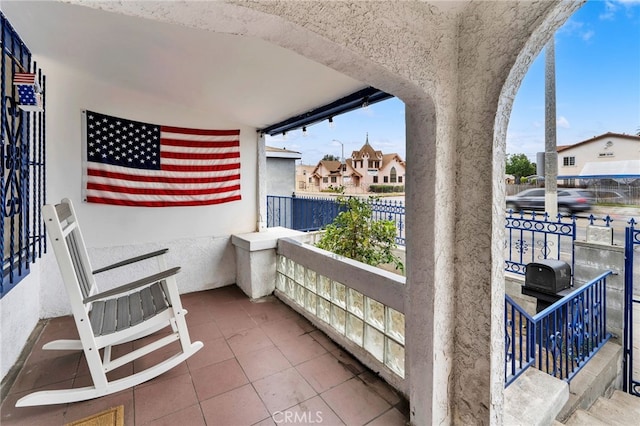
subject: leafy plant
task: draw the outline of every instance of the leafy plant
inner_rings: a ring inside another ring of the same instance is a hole
[[[346,198],[340,197],[336,200],[341,206],[341,211],[331,224],[327,225],[324,234],[316,246],[332,252],[373,266],[384,264],[393,264],[395,268],[404,271],[404,266],[399,257],[392,252],[397,246],[395,239],[396,235],[396,227],[395,222],[388,220],[373,220],[371,202],[375,197],[369,197],[369,201],[353,197]]]
[[[345,187],[342,185],[334,187],[333,185],[329,185],[329,187],[328,188],[321,191],[322,192],[336,193],[343,194],[345,190]]]

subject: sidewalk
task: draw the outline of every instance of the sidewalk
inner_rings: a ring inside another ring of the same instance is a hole
[[[590,213],[599,218],[603,218],[609,215],[614,221],[618,223],[622,222],[626,223],[633,217],[636,222],[640,222],[640,206],[605,206],[595,205]]]

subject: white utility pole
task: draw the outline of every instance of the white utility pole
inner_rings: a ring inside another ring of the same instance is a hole
[[[557,178],[558,162],[556,134],[556,102],[555,67],[555,48],[554,37],[552,37],[546,47],[545,56],[545,210],[553,220],[557,215]]]

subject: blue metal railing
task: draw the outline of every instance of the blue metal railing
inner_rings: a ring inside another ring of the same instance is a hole
[[[634,338],[635,328],[634,323],[637,319],[635,316],[636,307],[640,304],[640,298],[634,291],[634,268],[640,266],[636,261],[638,259],[635,252],[637,248],[640,248],[640,228],[635,228],[638,223],[634,218],[631,218],[625,230],[625,299],[624,306],[623,371],[623,391],[624,391],[640,397],[640,379],[637,372],[636,363],[640,361],[634,356],[635,351],[634,346],[635,343]]]
[[[510,210],[505,217],[506,238],[504,242],[505,254],[505,271],[525,275],[526,264],[544,259],[554,259],[566,261],[574,271],[574,242],[577,236],[577,217],[558,215],[554,221],[547,213],[525,212],[516,213]],[[333,221],[342,208],[335,198],[288,196],[267,196],[267,227],[279,226],[304,231],[314,231],[322,229]],[[384,219],[394,221],[397,229],[396,243],[401,246],[406,246],[405,221],[406,210],[403,202],[378,199],[371,201],[374,219]],[[597,220],[602,220],[607,228],[611,225],[612,220],[609,216],[599,219],[591,215],[582,217],[594,225]]]
[[[574,252],[573,242],[576,238],[576,218],[559,215],[556,221],[550,220],[547,213],[539,214],[532,212],[527,215],[523,212],[515,213],[509,209],[506,216],[505,263],[505,271],[525,275],[526,265],[537,260],[550,258],[567,261],[574,270],[573,256]]]
[[[509,386],[515,380],[530,366],[535,362],[535,342],[531,340],[535,336],[534,329],[534,319],[505,293],[505,387]]]
[[[522,310],[509,296],[505,296],[505,340],[506,344],[505,373],[505,388],[510,384],[531,365],[548,374],[569,382],[608,340],[610,335],[606,330],[606,278],[614,272],[607,271],[532,317]]]
[[[548,213],[524,212],[515,212],[508,210],[505,220],[506,236],[504,244],[505,252],[505,271],[525,275],[527,264],[543,259],[555,259],[565,261],[571,265],[571,270],[574,271],[574,242],[577,236],[577,222],[578,216],[564,216],[559,213],[555,220],[550,220]],[[609,215],[599,219],[593,215],[579,217],[588,220],[590,225],[595,225],[600,219],[605,227],[610,227],[613,221]]]
[[[332,222],[344,208],[335,198],[307,197],[295,196],[291,197],[285,196],[269,196],[267,198],[267,227],[279,226],[302,231],[314,231],[322,229]],[[373,200],[370,201],[373,213],[372,218],[376,220],[390,220],[395,222],[397,231],[396,238],[396,244],[405,246],[405,207],[401,201]]]

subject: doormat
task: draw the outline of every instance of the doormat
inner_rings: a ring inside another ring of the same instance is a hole
[[[124,406],[120,405],[79,420],[70,423],[66,423],[65,426],[124,426]]]

